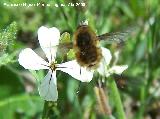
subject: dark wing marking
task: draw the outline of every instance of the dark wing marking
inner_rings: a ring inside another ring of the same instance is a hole
[[[67,42],[69,43],[61,43],[58,45],[54,47],[57,47],[57,56],[64,56],[64,57],[68,55],[66,54],[70,51],[69,50],[73,48],[73,43],[71,42]]]
[[[69,52],[69,50],[73,48],[73,43],[71,42],[67,43],[61,43],[56,47],[58,48],[57,51],[63,54],[67,54],[65,53]]]
[[[127,29],[125,31],[119,32],[112,32],[114,33],[110,32],[112,33],[107,33],[97,36],[98,37],[100,41],[105,40],[106,40],[107,43],[117,42],[118,43],[122,43],[127,40],[127,37],[133,32],[134,28],[131,28]]]
[[[67,54],[70,50],[71,49],[73,48],[73,43],[72,42],[69,42],[65,43],[61,43],[58,45],[57,46],[57,56],[62,56],[63,58],[67,58]]]
[[[53,49],[56,48],[57,50],[56,54],[57,52],[57,56],[58,55],[62,56],[60,55],[65,55],[70,51],[68,50],[73,49],[73,43],[72,42],[68,42],[66,43],[61,43],[55,46],[51,46],[51,48],[49,47],[45,47],[48,48],[52,49],[53,47]],[[51,59],[54,59],[52,57],[54,56],[51,56]],[[52,52],[51,49],[50,52]]]

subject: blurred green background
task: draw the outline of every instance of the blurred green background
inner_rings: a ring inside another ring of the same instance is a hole
[[[89,21],[89,25],[99,34],[110,32],[119,31],[126,28],[136,26],[135,30],[136,34],[132,34],[125,43],[125,45],[121,48],[121,52],[118,60],[118,64],[126,64],[130,67],[124,72],[120,78],[116,76],[115,77],[121,97],[127,119],[160,119],[160,54],[159,56],[160,50],[160,4],[159,0],[89,0],[82,1],[68,0],[40,0],[42,1],[34,0],[31,1],[27,0],[1,0],[0,3],[0,119],[39,119],[42,115],[44,102],[40,97],[38,93],[36,79],[29,71],[20,66],[17,61],[17,57],[21,49],[28,47],[36,50],[39,46],[37,38],[37,31],[40,26],[44,25],[50,27],[54,26],[60,29],[61,33],[65,31],[69,32],[72,36],[80,21],[87,19]],[[57,108],[54,108],[55,115],[59,119],[106,119],[114,117],[118,119],[115,107],[116,103],[112,99],[109,86],[105,85],[105,91],[113,117],[102,114],[99,108],[97,98],[94,88],[96,85],[96,78],[89,83],[82,83],[79,94],[75,94],[79,85],[78,81],[63,73],[59,73],[58,78],[58,84],[59,98],[57,102]],[[36,3],[45,4],[45,6],[31,7],[27,7],[21,6],[17,7],[11,6],[12,3]],[[70,3],[76,3],[75,2],[86,3],[85,7],[78,7],[66,6]],[[106,45],[113,53],[118,50],[114,44]],[[41,70],[39,73],[40,77],[44,76],[46,72]],[[61,8],[61,4],[67,5]],[[50,4],[49,8],[46,4]],[[59,7],[55,7],[56,3]],[[7,3],[10,6],[6,6]],[[56,117],[50,117],[54,119]]]

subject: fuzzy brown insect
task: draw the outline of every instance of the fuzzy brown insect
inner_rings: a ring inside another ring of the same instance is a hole
[[[122,43],[131,31],[132,30],[128,29],[122,32],[107,33],[97,36],[95,32],[87,25],[81,24],[74,33],[73,38],[73,44],[72,42],[64,44],[60,44],[59,47],[59,49],[65,49],[65,51],[69,51],[66,49],[70,49],[73,48],[75,53],[76,59],[80,66],[85,67],[89,69],[96,69],[99,65],[102,58],[102,52],[100,47],[99,46],[99,42],[103,40],[105,41],[106,39],[107,43],[117,42],[118,43]],[[60,51],[63,52],[64,54],[64,51]]]
[[[98,47],[99,40],[94,31],[92,31],[92,29],[87,25],[81,25],[83,26],[79,26],[77,30],[74,34],[73,40],[74,38],[73,45],[73,50],[74,48],[76,58],[78,63],[83,67],[91,68],[93,69],[94,67],[94,69],[98,67],[100,62],[102,58],[102,52],[99,46]]]

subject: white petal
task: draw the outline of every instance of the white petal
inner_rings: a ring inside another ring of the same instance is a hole
[[[81,67],[80,66],[76,61],[77,60],[71,60],[73,61],[66,62],[58,65],[58,67],[62,67],[63,68],[59,68],[56,70],[60,70],[64,72],[69,74],[70,75],[74,78],[83,82],[90,82],[92,79],[93,75],[93,71],[90,71],[85,68]]]
[[[41,47],[45,53],[47,58],[48,58],[49,62],[53,61],[55,59],[56,55],[57,48],[53,46],[55,46],[59,44],[60,34],[59,30],[55,27],[49,28],[43,26],[39,28],[38,33],[38,39]]]
[[[110,62],[112,57],[112,56],[110,52],[111,51],[106,48],[102,47],[101,46],[102,52],[102,54],[105,60],[107,66]]]
[[[111,73],[121,74],[122,72],[128,68],[128,65],[124,65],[120,66],[113,66],[110,70]]]
[[[108,71],[106,64],[104,63],[106,62],[101,62],[100,65],[97,70],[99,74],[105,77],[111,76],[110,75],[109,69]]]
[[[48,69],[47,65],[48,65],[46,61],[36,54],[32,49],[28,48],[25,49],[20,52],[18,60],[20,65],[21,65],[26,69],[36,70],[43,69]]]
[[[57,101],[58,97],[57,85],[56,82],[56,72],[53,72],[53,73],[50,71],[49,71],[41,83],[38,88],[39,89],[39,93],[42,98],[47,101]]]
[[[103,61],[101,62],[100,63],[100,64],[98,68],[97,69],[97,70],[100,74],[104,76],[106,71],[104,70],[106,70],[106,66]]]

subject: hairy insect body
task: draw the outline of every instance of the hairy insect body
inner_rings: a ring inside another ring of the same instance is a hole
[[[83,26],[80,26],[77,30],[74,35],[74,40],[73,47],[75,51],[75,55],[78,63],[83,67],[86,67],[90,69],[94,69],[98,67],[101,60],[102,59],[102,55],[101,50],[98,46],[98,42],[99,42],[98,38],[94,32],[86,25],[81,25]]]

